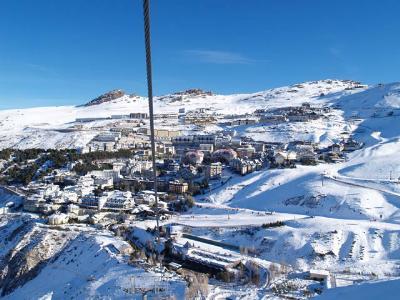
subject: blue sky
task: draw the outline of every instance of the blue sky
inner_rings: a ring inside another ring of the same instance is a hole
[[[220,93],[255,92],[269,88],[310,80],[329,78],[352,79],[370,83],[399,81],[398,72],[400,68],[400,34],[400,0],[337,0],[333,1],[313,0],[254,0],[250,1],[226,0],[152,0],[152,37],[154,73],[154,94],[159,95],[184,89],[197,87]],[[108,90],[121,88],[130,93],[146,95],[143,36],[142,0],[0,0],[0,108],[78,104],[83,103]]]

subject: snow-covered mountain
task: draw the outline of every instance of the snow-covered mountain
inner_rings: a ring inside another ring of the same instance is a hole
[[[285,263],[299,269],[321,268],[335,272],[338,281],[353,284],[354,280],[399,278],[400,250],[400,127],[400,82],[370,86],[347,80],[320,80],[248,94],[221,95],[195,90],[155,97],[155,113],[177,113],[181,107],[187,111],[208,107],[210,113],[221,116],[253,114],[256,109],[270,109],[300,105],[305,102],[315,106],[328,106],[333,108],[326,117],[306,122],[287,123],[268,126],[261,124],[234,126],[240,134],[260,141],[283,142],[295,140],[308,140],[326,146],[351,135],[365,144],[363,148],[348,154],[345,161],[333,164],[326,163],[315,166],[298,166],[294,169],[266,169],[243,177],[235,176],[225,185],[197,198],[200,206],[172,221],[190,224],[194,228],[192,234],[238,246],[247,245],[256,250],[259,257],[268,261]],[[73,148],[83,146],[91,140],[102,126],[117,120],[98,120],[79,124],[79,130],[75,130],[78,118],[107,117],[135,112],[147,112],[148,106],[146,97],[123,95],[114,99],[92,102],[90,106],[73,106],[20,109],[0,111],[0,148],[14,147],[21,148]],[[77,279],[76,291],[63,291],[68,296],[89,296],[100,293],[106,297],[119,296],[108,293],[108,288],[126,288],[128,284],[118,279],[126,272],[122,258],[109,253],[105,246],[111,243],[119,245],[123,242],[104,236],[107,242],[91,236],[88,228],[79,238],[85,240],[76,248],[78,234],[67,232],[68,244],[62,249],[48,245],[58,255],[27,287],[41,295],[53,290],[59,292],[56,288],[39,289],[46,276],[57,276],[86,265],[84,259],[73,259],[77,251],[87,251],[94,255],[100,253],[110,265],[104,266],[105,273],[89,283],[84,284]],[[1,244],[0,257],[10,252],[10,259],[17,254],[11,251],[12,246],[20,252],[24,244],[16,231],[17,222],[3,221],[1,239],[10,239],[10,244]],[[263,220],[255,222],[266,211],[273,211],[276,218],[285,220],[285,226],[274,228],[244,228],[238,226],[262,224]],[[157,128],[176,128],[189,132],[194,129],[189,125],[175,124],[156,119]],[[203,127],[202,132],[214,132],[224,129],[221,124]],[[37,226],[25,230],[32,237],[34,231],[45,232],[50,237],[51,231]],[[101,261],[97,259],[89,271],[98,272]],[[17,297],[23,294],[22,289],[15,289],[11,295]],[[77,265],[66,265],[72,258]],[[227,222],[218,230],[209,230]],[[337,294],[333,292],[329,295],[333,299]],[[174,285],[179,293],[179,282]],[[57,267],[65,271],[54,272]],[[393,289],[394,281],[388,284]]]
[[[83,106],[67,106],[4,110],[0,112],[0,149],[9,147],[20,148],[75,148],[85,145],[97,132],[91,129],[97,124],[90,124],[79,131],[67,130],[72,127],[77,118],[108,117],[112,115],[127,114],[134,112],[148,112],[147,98],[138,96],[127,95],[118,90],[99,97]],[[260,108],[273,108],[296,105],[306,102],[318,104],[332,103],[343,96],[353,94],[365,89],[365,87],[356,82],[339,80],[322,80],[273,89],[251,94],[223,95],[217,95],[199,90],[191,90],[155,98],[155,113],[177,113],[179,109],[183,107],[187,110],[206,107],[217,113],[225,115],[251,113]],[[322,135],[329,129],[324,128],[315,128],[317,134]],[[263,135],[260,139],[265,139],[267,135]],[[255,128],[249,128],[255,132]],[[251,134],[257,136],[257,133]]]

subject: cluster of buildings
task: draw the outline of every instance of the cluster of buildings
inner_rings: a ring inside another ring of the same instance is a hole
[[[256,110],[254,114],[259,117],[259,122],[265,124],[277,124],[287,122],[305,122],[318,119],[322,117],[324,113],[330,112],[330,107],[314,107],[309,104],[311,103],[304,103],[300,106],[292,106],[284,107],[276,109],[260,109]]]
[[[207,134],[177,135],[165,130],[159,133],[167,138],[162,142],[157,142],[156,158],[157,166],[157,187],[159,192],[163,193],[165,198],[169,195],[184,195],[206,192],[210,181],[217,180],[230,176],[232,172],[243,175],[269,167],[295,167],[296,163],[307,164],[315,164],[321,161],[333,161],[342,159],[345,151],[354,151],[364,145],[350,138],[334,144],[325,149],[320,149],[317,144],[305,142],[277,143],[258,142],[248,138],[241,138],[236,136],[235,132],[227,130],[214,134]],[[107,164],[113,166],[106,169],[90,171],[85,176],[79,176],[70,171],[63,171],[56,174],[50,183],[32,184],[28,186],[27,196],[24,202],[24,210],[32,212],[38,212],[46,214],[59,213],[64,213],[68,215],[68,211],[87,210],[121,212],[131,212],[140,205],[148,211],[152,209],[154,196],[142,192],[154,188],[152,164],[150,159],[151,151],[145,148],[146,143],[141,143],[139,148],[136,143],[135,155],[124,159],[107,159]],[[124,138],[121,133],[112,131],[96,136],[93,142],[106,143],[116,143]],[[162,208],[168,210],[168,202]],[[142,135],[144,142],[148,136]],[[118,190],[122,186],[124,190]],[[53,220],[59,220],[61,216]]]
[[[24,200],[23,206],[24,210],[31,212],[38,212],[48,214],[54,211],[58,211],[64,204],[77,201],[78,195],[74,192],[67,191],[62,191],[58,185],[54,184],[30,184],[28,187],[28,194]]]
[[[259,109],[255,110],[252,114],[236,115],[230,116],[224,116],[228,120],[222,123],[223,125],[232,126],[248,125],[265,124],[271,125],[275,124],[279,124],[289,122],[307,122],[313,120],[319,119],[326,113],[330,111],[330,107],[315,107],[306,102],[299,106],[291,106],[274,109]]]
[[[117,214],[124,213],[134,215],[140,215],[155,216],[155,199],[154,192],[145,190],[136,192],[118,190],[114,188],[116,183],[121,183],[125,176],[121,175],[120,163],[115,163],[114,168],[109,170],[93,171],[84,176],[79,176],[65,170],[63,176],[57,175],[53,177],[55,183],[32,183],[24,189],[25,195],[23,202],[23,208],[25,211],[47,215],[49,224],[54,225],[64,224],[71,221],[86,222],[97,222],[99,213],[112,213]],[[159,193],[159,208],[163,209],[163,213],[169,213],[167,203],[161,200],[166,199],[167,193]],[[175,187],[177,193],[187,193],[187,185],[185,190],[178,191],[178,186]],[[131,164],[124,165],[129,168]],[[59,178],[56,182],[55,177]]]
[[[75,121],[77,123],[83,123],[97,121],[110,120],[129,119],[136,119],[140,120],[144,119],[148,119],[149,117],[147,113],[131,113],[127,115],[113,115],[106,117],[88,117],[76,118]]]
[[[183,124],[188,125],[203,125],[216,124],[218,121],[219,117],[215,112],[211,112],[211,108],[200,108],[184,113],[180,116],[183,122]]]
[[[207,134],[184,134],[177,130],[156,130],[156,156],[159,160],[164,158],[164,163],[158,163],[158,169],[161,173],[158,182],[160,191],[182,194],[190,191],[189,184],[217,179],[222,176],[223,166],[229,167],[233,172],[243,175],[269,167],[294,167],[297,163],[313,165],[323,161],[333,162],[343,159],[343,152],[352,151],[361,147],[361,144],[352,139],[348,139],[333,145],[326,149],[320,149],[317,144],[297,141],[285,144],[281,143],[255,142],[250,138],[237,137],[235,130],[225,130],[217,133]],[[141,184],[149,188],[153,187],[151,165],[149,158],[152,154],[150,148],[148,128],[140,128],[139,134],[131,135],[132,141],[128,144],[134,148],[139,159],[126,160],[114,165],[123,176],[123,181],[128,185]],[[118,142],[122,140],[126,141],[129,137],[113,134],[98,135],[95,140]],[[295,110],[291,107],[283,109],[292,112],[294,111],[303,114],[308,114],[316,110],[305,104]],[[110,184],[104,180],[104,184]]]
[[[117,143],[121,137],[121,132],[116,132],[110,131],[108,132],[104,132],[99,134],[95,136],[92,140],[82,151],[83,153],[101,151],[110,152],[118,150],[117,147]]]
[[[320,162],[338,162],[343,161],[346,153],[357,150],[363,147],[363,143],[357,141],[352,138],[344,139],[339,142],[333,144],[326,148],[320,148],[318,144],[307,142],[301,142],[299,141],[277,146],[270,158],[273,167],[294,167],[298,163],[306,165],[314,165]]]
[[[98,134],[82,149],[83,153],[100,151],[113,152],[122,149],[132,149],[132,156],[122,159],[107,159],[107,169],[91,171],[82,177],[70,172],[56,174],[50,184],[33,184],[28,187],[28,194],[24,203],[25,210],[33,212],[67,214],[93,210],[131,213],[141,207],[140,211],[150,213],[154,205],[154,195],[145,192],[153,189],[154,183],[151,156],[156,155],[157,189],[166,199],[172,195],[179,197],[206,192],[211,182],[230,177],[234,173],[244,175],[266,168],[276,168],[295,167],[297,163],[314,165],[321,161],[333,162],[342,160],[346,151],[352,151],[362,148],[362,144],[350,138],[334,144],[325,149],[321,149],[318,144],[300,141],[285,143],[276,143],[255,141],[248,137],[238,136],[236,131],[229,126],[250,125],[261,123],[302,122],[319,118],[331,109],[324,107],[313,107],[308,103],[304,103],[300,106],[292,106],[271,110],[258,109],[251,115],[224,117],[230,121],[221,124],[226,126],[218,132],[210,133],[193,130],[188,133],[172,126],[161,129],[155,129],[156,153],[151,152],[147,113],[131,113],[127,115],[114,115],[109,118],[118,121],[101,128]],[[187,125],[211,124],[220,120],[220,116],[206,108],[201,108],[186,112],[186,108],[181,108],[178,113],[165,113],[157,115],[157,119],[173,119]],[[52,222],[65,222],[66,218],[58,216]],[[161,201],[162,209],[168,210],[168,203]],[[80,122],[93,121],[93,118],[76,120]]]
[[[142,150],[143,155],[151,155],[150,149],[151,143],[149,137],[150,133],[148,128],[141,127],[134,132],[118,131],[113,128],[108,132],[101,133],[97,135],[84,147],[80,151],[81,153],[100,152],[104,151],[107,152],[114,152],[123,149],[129,149]],[[172,155],[176,152],[172,143],[171,144],[171,139],[179,135],[179,131],[169,130],[155,130],[156,148],[157,154]]]
[[[236,158],[230,161],[230,167],[235,171],[241,175],[245,175],[253,172],[261,170],[265,165],[266,160],[262,159],[256,159],[240,158]]]

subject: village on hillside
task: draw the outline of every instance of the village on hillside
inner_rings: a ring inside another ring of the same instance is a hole
[[[175,113],[156,114],[156,153],[152,154],[150,145],[149,118],[147,113],[133,113],[99,118],[95,117],[77,118],[67,131],[79,131],[92,124],[98,133],[85,146],[74,149],[27,149],[23,150],[5,149],[0,151],[0,163],[2,188],[8,193],[15,195],[19,201],[10,201],[2,209],[1,213],[22,211],[39,215],[49,226],[62,226],[74,224],[82,224],[112,231],[126,240],[139,252],[144,253],[154,264],[161,263],[172,272],[177,272],[185,277],[190,272],[209,277],[225,282],[253,283],[259,286],[269,286],[272,274],[279,277],[291,270],[289,266],[256,259],[257,251],[243,244],[239,246],[197,236],[188,212],[197,207],[199,202],[208,203],[207,194],[214,190],[224,188],[230,181],[261,170],[295,168],[299,165],[310,166],[321,164],[331,164],[345,161],[348,153],[362,148],[364,144],[354,139],[350,132],[343,132],[339,140],[328,146],[305,140],[293,140],[286,143],[260,141],[240,133],[241,126],[259,125],[279,130],[279,126],[290,126],[327,118],[334,108],[327,106],[315,106],[305,102],[298,106],[290,106],[279,109],[258,109],[251,113],[240,115],[222,115],[203,107],[192,110],[181,108]],[[272,228],[282,226],[293,216],[264,211],[265,212],[247,212],[257,228]],[[298,275],[307,282],[322,282],[324,287],[336,286],[335,278],[328,271],[316,269],[309,272],[307,276]],[[157,202],[155,197],[153,173],[151,161],[152,155],[156,156],[157,188]],[[224,129],[214,132],[207,132],[207,127],[214,125]],[[219,222],[231,222],[229,213]],[[320,292],[319,283],[316,288],[311,288],[311,294]],[[156,220],[160,221],[160,228],[156,227]],[[97,121],[106,121],[101,127]],[[281,294],[280,288],[276,287],[276,292]],[[200,96],[202,91],[194,90]],[[233,216],[239,209],[233,209]]]

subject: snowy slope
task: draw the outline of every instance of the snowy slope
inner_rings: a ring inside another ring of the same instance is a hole
[[[347,272],[365,274],[382,277],[387,275],[398,276],[398,266],[400,258],[399,226],[400,222],[400,158],[398,154],[400,150],[400,112],[397,107],[400,100],[400,85],[395,83],[370,88],[345,95],[325,96],[323,100],[341,110],[342,122],[346,122],[347,130],[354,132],[356,138],[366,143],[365,147],[349,154],[346,162],[334,164],[321,164],[317,166],[299,166],[295,169],[281,169],[260,171],[244,177],[236,176],[225,186],[215,190],[204,197],[217,207],[223,205],[260,211],[266,210],[281,213],[298,214],[295,221],[286,222],[286,226],[275,229],[259,230],[250,234],[246,231],[240,234],[234,234],[234,230],[228,229],[213,238],[240,245],[249,245],[259,250],[260,255],[265,259],[278,262],[283,261],[301,268],[312,267],[326,269],[342,274]],[[213,234],[206,231],[198,234],[209,236]],[[316,217],[303,218],[303,214]]]
[[[86,226],[67,226],[51,227],[35,222],[27,216],[8,215],[0,218],[0,263],[2,267],[0,275],[0,294],[6,299],[86,299],[90,298],[113,299],[141,298],[145,290],[150,297],[154,291],[154,287],[163,288],[166,293],[184,297],[185,283],[177,279],[171,278],[160,282],[160,275],[128,264],[129,255],[119,251],[130,247],[127,243],[115,237],[110,232],[96,230]]]
[[[283,212],[294,212],[345,218],[379,218],[382,214],[382,219],[393,222],[398,222],[397,213],[400,203],[399,199],[400,191],[397,179],[400,175],[400,159],[398,155],[400,148],[400,126],[396,126],[400,119],[400,111],[395,110],[399,98],[400,84],[388,84],[390,85],[373,87],[366,90],[339,97],[335,96],[326,96],[324,101],[339,107],[343,115],[350,124],[357,115],[358,123],[351,128],[355,133],[356,138],[366,143],[366,147],[350,154],[347,161],[339,164],[323,164],[313,167],[299,166],[295,169],[285,170],[268,170],[252,174],[243,178],[233,179],[226,187],[215,190],[208,196],[211,201],[217,203],[228,203],[232,206],[256,209],[268,209]],[[341,137],[337,133],[336,140]],[[332,126],[337,120],[332,120]],[[307,123],[309,127],[315,125]],[[389,105],[387,99],[390,98]]]
[[[132,97],[125,95],[120,98],[93,106],[81,106],[75,107],[71,106],[18,109],[0,111],[0,148],[14,147],[19,148],[73,148],[85,145],[97,132],[92,128],[108,121],[85,124],[84,130],[71,132],[61,132],[57,130],[71,127],[76,118],[93,117],[110,117],[111,115],[126,114],[133,112],[148,112],[147,98],[137,96]],[[354,89],[358,84],[351,81],[329,80],[322,80],[269,90],[251,94],[223,95],[185,95],[178,97],[173,94],[155,98],[155,113],[161,113],[170,112],[177,113],[179,108],[184,107],[188,110],[204,107],[210,107],[213,112],[225,115],[250,113],[259,108],[273,108],[296,105],[306,102],[312,102],[316,104],[322,104],[342,96],[363,90],[359,88]],[[316,140],[327,131],[331,131],[335,126],[322,122],[315,122]],[[274,135],[275,140],[283,137]],[[259,139],[266,139],[262,135]],[[337,132],[340,128],[333,131]]]
[[[256,109],[298,105],[307,101],[315,105],[329,105],[336,108],[327,118],[304,123],[288,123],[273,127],[259,125],[234,127],[241,133],[257,140],[273,141],[310,140],[326,145],[341,139],[343,131],[355,135],[356,139],[365,143],[365,147],[349,154],[345,162],[334,164],[320,164],[316,166],[299,166],[294,169],[263,170],[243,177],[235,176],[225,185],[196,199],[200,202],[207,200],[201,207],[194,209],[176,221],[193,227],[194,234],[235,245],[250,247],[258,251],[259,256],[269,261],[286,263],[303,270],[318,268],[330,270],[343,282],[354,283],[355,277],[360,280],[398,277],[400,260],[400,150],[400,84],[396,83],[359,88],[355,82],[325,80],[269,90],[252,94],[230,95],[169,95],[157,98],[155,105],[156,113],[167,112],[177,112],[179,108],[184,107],[189,110],[201,107],[211,107],[213,112],[224,115],[251,113]],[[93,128],[112,121],[100,121],[84,124],[84,130],[73,132],[58,132],[73,125],[76,117],[107,117],[113,114],[127,114],[134,111],[147,111],[147,99],[142,97],[123,97],[114,101],[88,107],[55,107],[0,111],[0,148],[9,147],[74,147],[84,145],[98,132]],[[102,240],[87,233],[76,236],[68,232],[72,256],[61,250],[60,258],[69,261],[76,255],[74,240],[83,239],[78,247],[94,256],[99,252],[102,259],[87,267],[86,260],[77,259],[73,270],[84,267],[93,274],[103,271],[93,282],[82,279],[71,279],[73,272],[57,270],[59,264],[70,270],[59,258],[44,268],[40,276],[25,286],[37,297],[52,293],[56,300],[61,295],[50,283],[49,288],[39,288],[45,280],[61,273],[65,277],[63,293],[75,297],[98,294],[110,297],[123,294],[109,294],[108,287],[119,293],[128,285],[123,279],[127,271],[125,263],[105,249]],[[367,285],[329,292],[326,297],[352,296]],[[261,228],[260,224],[277,221],[284,220],[285,226],[274,228]],[[1,246],[0,255],[5,255],[15,244]],[[206,132],[217,130],[221,127],[215,125],[205,128]],[[397,281],[387,282],[388,288],[396,289]],[[11,296],[23,296],[22,289],[16,289]],[[377,283],[371,286],[386,288],[386,283]],[[263,215],[265,210],[274,211],[274,215]],[[132,269],[128,272],[144,272]],[[157,123],[166,127],[173,125]],[[67,289],[72,284],[74,291]],[[108,265],[102,267],[104,259]]]
[[[372,300],[377,299],[394,300],[399,298],[398,292],[400,288],[400,280],[391,280],[389,281],[384,281],[367,283],[351,286],[330,290],[324,293],[315,299],[328,300],[344,299],[363,300]]]

